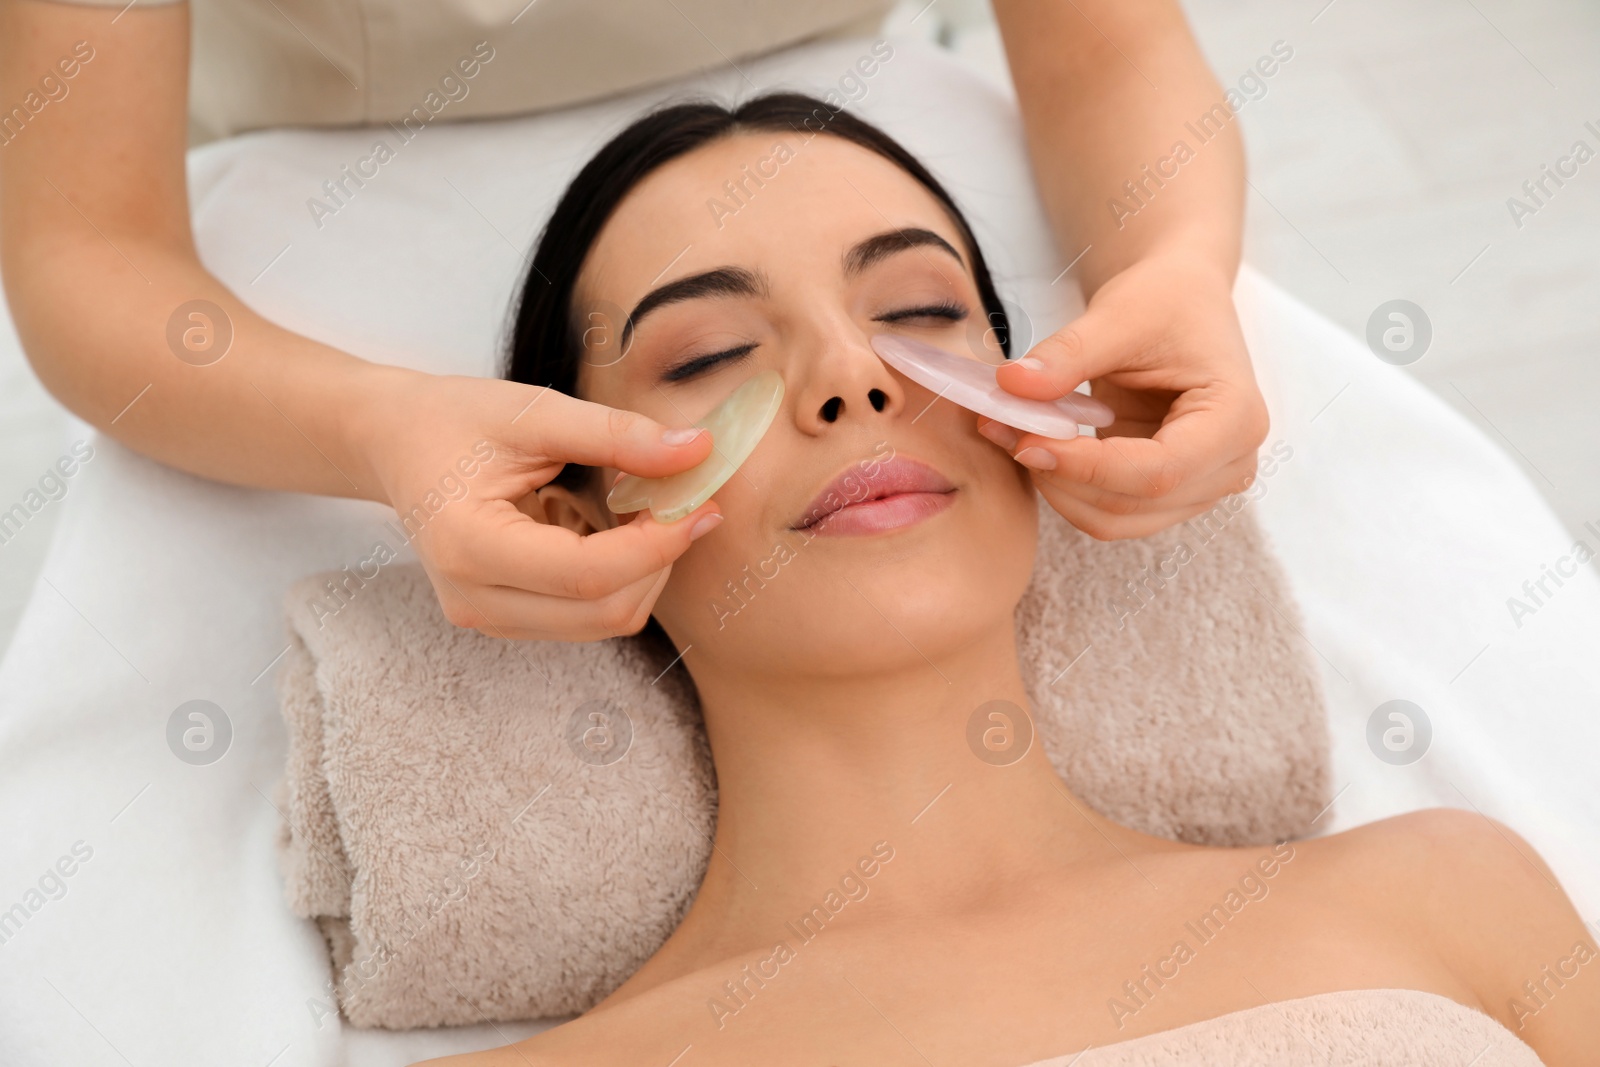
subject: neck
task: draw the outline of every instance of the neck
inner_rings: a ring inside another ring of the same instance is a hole
[[[1019,759],[1015,747],[984,760],[969,739],[974,711],[994,700],[1031,710],[1018,669],[1014,631],[1011,620],[932,662],[917,656],[869,676],[752,677],[722,672],[697,683],[720,786],[718,823],[709,868],[688,916],[649,969],[660,980],[715,962],[733,953],[807,939],[800,919],[825,906],[835,923],[926,918],[953,910],[995,905],[1008,887],[1082,860],[1103,858],[1119,828],[1078,801],[1050,765],[1037,735]],[[1004,729],[1029,726],[983,716],[976,748],[1005,739]]]

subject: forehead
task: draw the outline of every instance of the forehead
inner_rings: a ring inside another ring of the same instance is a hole
[[[844,251],[865,235],[914,225],[935,231],[965,253],[962,237],[937,198],[890,159],[837,137],[785,130],[746,132],[716,140],[660,167],[629,192],[604,226],[576,282],[575,297],[580,308],[602,300],[626,309],[653,286],[673,278],[725,265],[759,266],[779,283],[785,275],[836,278],[842,274]]]

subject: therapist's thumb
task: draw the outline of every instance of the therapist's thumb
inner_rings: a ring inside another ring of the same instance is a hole
[[[1002,387],[1013,394],[1039,400],[1058,400],[1084,382],[1100,378],[1114,371],[1141,369],[1148,364],[1148,351],[1141,325],[1125,314],[1091,309],[1060,330],[1039,340],[1022,359],[1010,361],[1000,367],[997,378]]]
[[[599,467],[609,467],[646,477],[659,477],[683,471],[706,459],[712,451],[711,432],[691,427],[670,428],[640,413],[605,406],[551,390],[523,418],[539,413],[534,424],[540,450],[555,461]]]

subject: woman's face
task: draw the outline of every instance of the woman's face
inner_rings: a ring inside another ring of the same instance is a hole
[[[714,142],[656,170],[623,200],[591,250],[576,285],[574,319],[586,332],[577,390],[583,399],[646,414],[669,427],[693,424],[759,370],[779,372],[786,388],[777,417],[749,458],[715,496],[726,519],[679,558],[653,610],[698,679],[709,669],[766,674],[844,674],[891,667],[965,644],[977,628],[1008,622],[1031,576],[1037,533],[1036,504],[1027,471],[975,430],[976,416],[893,371],[868,345],[875,333],[898,333],[995,363],[1004,359],[986,318],[959,231],[933,196],[891,161],[829,135],[751,133]],[[597,529],[620,523],[603,502],[617,472],[607,469],[573,505]],[[919,492],[854,506],[876,490],[872,480],[899,471],[918,476]],[[614,327],[632,319],[627,339]]]

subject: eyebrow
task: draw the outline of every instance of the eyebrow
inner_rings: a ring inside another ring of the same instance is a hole
[[[915,227],[887,231],[867,238],[855,245],[844,257],[844,270],[847,277],[857,275],[869,267],[893,254],[919,247],[933,247],[944,251],[954,258],[965,269],[966,265],[959,252],[942,237],[930,230]]]
[[[764,273],[727,265],[669,282],[650,291],[637,303],[624,324],[620,339],[621,348],[626,352],[637,324],[653,310],[670,304],[711,297],[767,297],[770,293],[770,285]],[[965,269],[966,265],[959,252],[942,237],[930,230],[912,227],[886,231],[861,240],[845,254],[843,264],[845,275],[851,278],[891,255],[918,247],[932,247],[945,251]]]
[[[667,283],[647,293],[630,312],[621,334],[621,348],[626,351],[635,327],[643,317],[659,307],[674,303],[715,296],[766,296],[771,290],[765,275],[739,267],[721,267]]]

